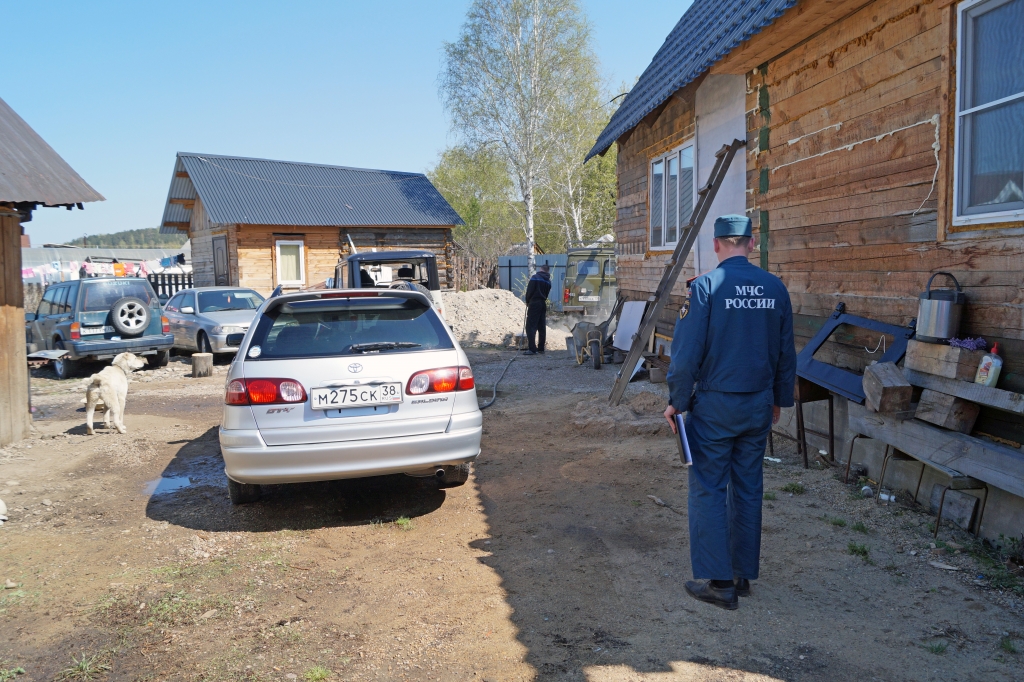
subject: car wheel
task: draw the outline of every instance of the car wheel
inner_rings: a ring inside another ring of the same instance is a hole
[[[125,336],[138,336],[144,334],[150,320],[150,310],[148,304],[140,298],[127,296],[118,300],[111,306],[110,315],[112,324],[116,331]]]
[[[601,369],[603,351],[600,342],[596,340],[590,341],[590,352],[592,359],[594,369],[597,370]]]
[[[236,505],[254,502],[258,501],[261,496],[261,490],[259,485],[253,484],[245,484],[237,482],[228,478],[228,491],[231,503]]]
[[[66,359],[66,357],[62,357],[53,361],[56,374],[58,379],[65,380],[73,377],[77,370],[78,363],[74,361]],[[58,339],[54,344],[54,350],[66,350],[63,341]]]
[[[162,351],[157,351],[156,355],[146,356],[147,363],[150,368],[158,368],[167,366],[169,361],[170,351],[168,350],[164,350]]]
[[[205,332],[200,332],[197,338],[197,344],[198,352],[205,353],[213,353],[212,347],[207,336]]]
[[[442,467],[444,470],[444,477],[440,479],[440,488],[459,487],[467,482],[472,469],[472,464],[469,462],[458,465],[447,465]]]

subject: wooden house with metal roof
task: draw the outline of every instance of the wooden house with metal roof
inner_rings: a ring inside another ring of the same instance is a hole
[[[336,264],[351,254],[351,244],[360,250],[426,249],[437,254],[442,285],[452,286],[454,247],[452,229],[464,222],[423,174],[205,154],[178,153],[161,224],[161,232],[186,232],[191,240],[193,273],[195,286],[246,286],[268,294],[279,285],[297,289],[316,285],[334,276]]]
[[[84,203],[105,199],[90,186],[5,102],[0,98],[0,447],[28,436],[32,418],[29,412],[21,251],[23,229],[22,224],[31,221],[33,211],[40,207],[83,208]]]
[[[619,288],[631,300],[645,300],[654,290],[678,233],[710,168],[707,156],[734,138],[747,140],[745,162],[732,169],[709,216],[742,211],[751,216],[759,246],[750,259],[783,279],[793,299],[798,348],[812,338],[841,301],[850,313],[899,326],[908,325],[918,314],[918,298],[933,272],[952,271],[966,291],[967,303],[960,334],[997,342],[1005,362],[999,388],[1019,394],[1024,391],[1024,34],[1024,0],[694,0],[595,143],[591,156],[618,144],[618,194],[616,230]],[[849,328],[819,351],[833,364],[857,371],[869,363],[880,336]],[[974,431],[1010,444],[1004,462],[1019,469],[1024,431],[1020,418],[984,406]],[[681,279],[715,267],[709,221]],[[658,328],[658,343],[668,343],[684,292],[681,282]]]

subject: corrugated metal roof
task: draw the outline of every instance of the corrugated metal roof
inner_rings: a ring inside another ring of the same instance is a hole
[[[101,201],[105,199],[83,180],[4,100],[0,98],[0,201],[35,203],[53,206],[57,205]]]
[[[188,223],[191,217],[191,208],[170,200],[200,198],[211,223],[218,224],[292,225],[301,226],[381,226],[389,225],[448,226],[465,224],[425,175],[418,173],[360,169],[337,166],[179,152],[160,231],[176,231],[171,223]],[[187,177],[179,177],[180,172],[187,173]]]
[[[622,135],[632,129],[647,115],[668,99],[675,92],[694,80],[741,43],[760,31],[796,4],[796,0],[695,0],[666,39],[664,43],[598,138],[587,159],[606,150]]]

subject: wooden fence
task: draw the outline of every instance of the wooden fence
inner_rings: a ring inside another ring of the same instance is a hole
[[[180,290],[193,287],[193,273],[152,273],[146,277],[156,292],[161,302],[165,302],[172,296]]]
[[[456,253],[453,258],[454,289],[458,291],[464,291],[482,288],[497,288],[497,271],[495,262],[484,259]]]

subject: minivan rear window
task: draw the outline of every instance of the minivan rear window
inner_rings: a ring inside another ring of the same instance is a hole
[[[578,262],[577,267],[577,274],[580,276],[591,276],[600,274],[599,262],[592,260]]]
[[[272,308],[260,317],[246,356],[246,361],[318,357],[326,357],[448,349],[455,347],[439,318],[429,307],[414,299],[374,297],[345,299],[318,299],[290,302]]]
[[[82,302],[81,311],[100,311],[109,309],[117,300],[129,296],[138,298],[150,305],[154,300],[153,291],[146,280],[137,278],[107,279],[83,282],[85,290]]]

